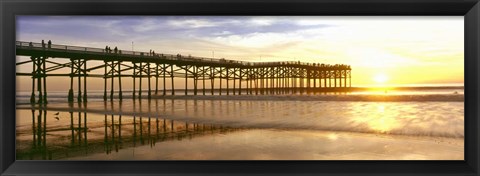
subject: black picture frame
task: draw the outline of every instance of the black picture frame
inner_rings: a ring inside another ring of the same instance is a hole
[[[82,1],[76,0],[0,0],[0,36],[1,40],[0,47],[0,140],[0,175],[459,175],[470,176],[479,175],[480,170],[479,133],[479,80],[480,8],[479,0],[295,0],[206,0],[202,1],[196,0],[162,0],[158,1],[146,0],[105,0],[101,1],[87,0]],[[359,15],[374,16],[379,15],[438,16],[453,15],[464,16],[465,26],[465,78],[465,161],[459,161],[15,161],[15,15]]]

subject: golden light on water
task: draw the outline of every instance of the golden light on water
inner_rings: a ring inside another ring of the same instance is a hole
[[[374,130],[378,132],[384,133],[389,131],[393,129],[395,127],[397,123],[395,119],[389,116],[389,111],[387,110],[386,112],[385,107],[383,104],[379,104],[377,110],[378,116],[374,116],[374,118],[369,120],[368,123],[369,127]]]
[[[338,135],[334,133],[330,133],[332,134],[328,134],[327,137],[329,140],[337,140],[338,139]]]
[[[376,119],[369,122],[368,124],[370,127],[372,129],[376,131],[381,133],[385,133],[393,129],[396,125],[396,121],[394,118],[388,117],[383,117]]]
[[[363,109],[358,111],[362,111],[365,110],[371,112],[371,114],[367,116],[356,117],[355,116],[354,121],[361,124],[366,124],[368,129],[375,131],[373,132],[383,133],[387,133],[393,129],[398,127],[399,123],[392,114],[392,113],[396,113],[388,109],[384,104],[380,103],[378,104],[373,106],[367,107],[358,107]]]

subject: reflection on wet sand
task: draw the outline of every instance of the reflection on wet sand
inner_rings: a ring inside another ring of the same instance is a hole
[[[379,159],[462,160],[464,155],[463,148],[463,102],[363,102],[289,101],[201,100],[171,99],[158,99],[150,101],[146,100],[99,102],[92,101],[79,104],[53,103],[43,106],[17,105],[17,159],[22,160],[56,159],[65,160],[217,160],[281,159],[292,160],[298,159],[329,160],[344,159],[375,160]]]
[[[52,160],[68,158],[78,156],[84,156],[96,153],[108,153],[117,152],[121,149],[140,146],[149,145],[153,147],[156,143],[164,141],[190,139],[200,136],[217,133],[222,133],[240,130],[213,124],[202,124],[163,119],[151,116],[128,116],[122,115],[89,113],[84,111],[50,111],[43,108],[31,109],[31,126],[26,125],[25,120],[17,126],[17,159],[41,160]],[[17,114],[25,114],[29,110],[18,110]]]

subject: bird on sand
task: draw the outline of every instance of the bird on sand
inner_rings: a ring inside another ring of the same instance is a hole
[[[57,112],[53,115],[59,115],[59,112]]]
[[[59,117],[53,117],[57,120],[59,120]]]

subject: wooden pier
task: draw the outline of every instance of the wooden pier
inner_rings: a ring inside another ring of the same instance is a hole
[[[16,56],[30,56],[30,60],[16,63],[16,66],[32,63],[32,73],[16,73],[17,76],[30,76],[32,80],[32,91],[30,103],[47,104],[47,89],[46,78],[55,76],[64,77],[70,77],[70,88],[68,94],[68,102],[75,101],[74,84],[75,78],[78,83],[76,102],[87,102],[87,77],[104,78],[104,100],[114,100],[114,92],[117,92],[119,101],[123,99],[122,82],[122,77],[128,77],[133,79],[132,98],[151,98],[152,94],[159,95],[175,94],[175,90],[183,90],[174,87],[174,78],[180,78],[185,79],[184,93],[196,95],[218,94],[219,95],[235,95],[248,94],[252,95],[279,94],[301,94],[315,92],[342,92],[349,91],[351,84],[351,69],[350,65],[337,64],[333,65],[290,61],[284,62],[250,62],[222,59],[207,58],[181,55],[159,54],[147,52],[118,50],[114,51],[107,49],[16,41]],[[62,68],[70,68],[70,73],[51,73]],[[66,63],[56,62],[49,58],[66,59]],[[103,74],[95,74],[90,72],[104,68]],[[88,61],[102,61],[104,64],[87,64]],[[148,81],[148,88],[142,87],[142,81]],[[189,91],[188,84],[192,83],[193,91]],[[114,84],[118,84],[118,90],[114,90]],[[141,95],[146,88],[147,96]],[[35,90],[39,92],[38,99],[35,94]],[[166,89],[167,84],[170,84],[170,90]],[[50,67],[45,67],[48,62]],[[223,86],[222,82],[227,82]],[[220,84],[215,85],[216,81]]]

